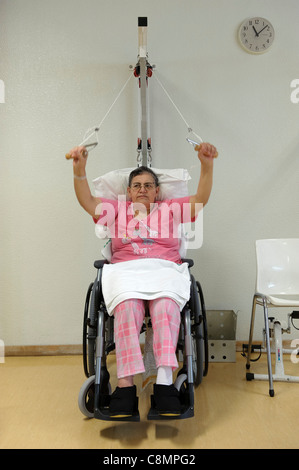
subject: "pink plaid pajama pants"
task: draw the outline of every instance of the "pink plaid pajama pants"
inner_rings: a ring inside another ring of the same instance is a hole
[[[121,378],[134,375],[145,371],[139,340],[140,331],[143,323],[145,312],[145,301],[138,299],[129,299],[122,302],[116,306],[113,312],[114,318],[114,328],[117,368],[117,377]],[[175,355],[180,325],[180,308],[176,302],[169,298],[159,298],[157,299],[148,301],[149,309],[153,330],[153,351],[157,368],[161,366],[171,366],[174,370],[179,366]]]

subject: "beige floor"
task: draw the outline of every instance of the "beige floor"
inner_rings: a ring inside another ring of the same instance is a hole
[[[196,409],[194,418],[177,421],[146,421],[151,388],[146,389],[140,397],[140,423],[114,423],[84,418],[77,406],[78,392],[84,380],[81,356],[37,357],[8,357],[4,364],[0,364],[0,448],[5,449],[50,449],[187,449],[274,448],[293,449],[299,447],[298,431],[299,427],[299,384],[283,383],[275,383],[275,398],[268,397],[268,382],[245,382],[245,361],[238,352],[237,363],[210,363],[208,376],[195,392]],[[286,372],[295,374],[298,367],[288,357],[284,360]],[[252,366],[252,371],[258,372],[264,365],[264,358]],[[115,371],[114,357],[110,356],[110,373]]]

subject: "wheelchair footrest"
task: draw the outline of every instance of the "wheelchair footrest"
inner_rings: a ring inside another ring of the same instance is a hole
[[[133,412],[132,416],[126,417],[114,417],[110,416],[109,409],[105,408],[100,409],[96,410],[95,409],[94,418],[107,421],[130,421],[139,422],[140,418],[139,411],[135,412]]]
[[[148,421],[149,420],[166,420],[183,419],[190,418],[194,416],[194,408],[190,406],[186,405],[182,405],[181,410],[181,414],[177,416],[168,416],[160,415],[156,407],[153,394],[152,396],[151,394],[151,407],[147,416]]]
[[[131,416],[118,417],[114,417],[110,415],[109,409],[109,405],[110,397],[107,397],[106,403],[102,403],[100,407],[94,411],[94,418],[102,420],[111,421],[133,421],[138,422],[140,421],[140,417],[138,407],[138,397],[136,397],[136,405],[134,410]]]

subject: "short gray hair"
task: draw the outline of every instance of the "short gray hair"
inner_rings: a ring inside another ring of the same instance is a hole
[[[133,178],[142,174],[147,173],[151,175],[153,177],[155,184],[156,187],[159,186],[159,181],[158,177],[154,171],[150,168],[145,166],[140,166],[132,171],[129,176],[128,186],[132,186],[131,185]]]

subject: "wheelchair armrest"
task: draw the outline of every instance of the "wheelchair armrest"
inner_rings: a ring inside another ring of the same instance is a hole
[[[97,260],[94,262],[94,266],[96,269],[100,269],[103,268],[104,264],[108,263],[107,262],[104,258],[103,260]]]
[[[194,261],[191,259],[186,259],[182,258],[182,263],[188,263],[189,268],[190,268],[194,265]]]

